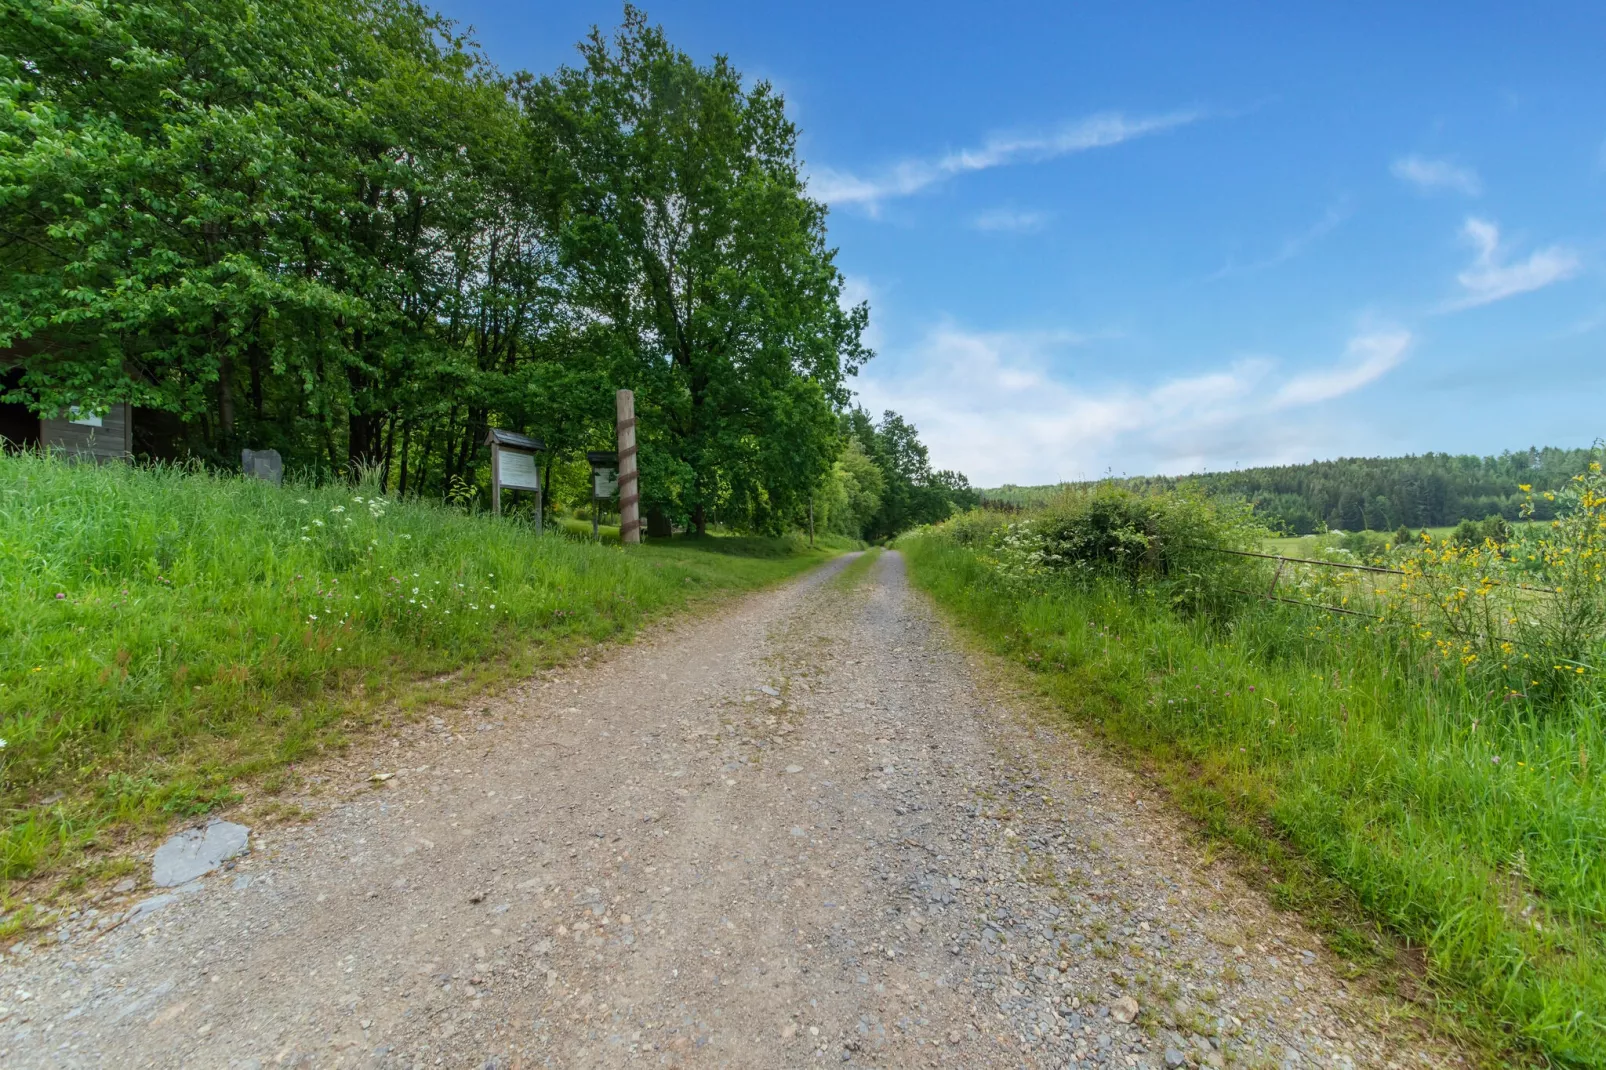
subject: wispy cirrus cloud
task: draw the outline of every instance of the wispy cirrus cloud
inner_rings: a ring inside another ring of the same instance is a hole
[[[1322,217],[1303,230],[1286,238],[1271,255],[1241,265],[1232,259],[1220,269],[1208,277],[1209,282],[1233,276],[1251,273],[1277,266],[1294,258],[1335,230],[1352,214],[1347,196],[1329,207]]]
[[[1482,181],[1474,169],[1458,165],[1442,159],[1432,159],[1416,155],[1409,155],[1395,160],[1391,166],[1391,172],[1397,178],[1424,192],[1452,191],[1475,197],[1482,193]]]
[[[1561,245],[1554,245],[1535,251],[1523,260],[1507,263],[1497,223],[1477,217],[1469,217],[1463,227],[1463,234],[1476,250],[1473,263],[1456,276],[1463,294],[1449,303],[1444,310],[1456,310],[1479,306],[1543,288],[1572,277],[1581,269],[1582,263],[1578,253]]]
[[[1032,233],[1042,230],[1051,217],[1049,213],[1038,211],[1020,211],[1004,208],[985,210],[974,217],[971,224],[974,229],[985,232]]]
[[[1400,328],[1388,328],[1352,336],[1347,345],[1344,360],[1331,367],[1296,375],[1285,382],[1274,394],[1271,407],[1277,409],[1311,405],[1341,397],[1380,379],[1405,359],[1412,340],[1411,332]]]
[[[1245,357],[1221,367],[1147,384],[1080,385],[1058,367],[1067,363],[1066,349],[1094,346],[1106,336],[1035,332],[973,332],[947,322],[932,329],[912,351],[894,355],[901,369],[883,379],[872,365],[860,385],[863,401],[874,411],[891,408],[916,422],[937,466],[963,469],[979,486],[1095,477],[1107,471],[1179,473],[1294,460],[1358,447],[1368,433],[1348,420],[1322,420],[1321,406],[1377,382],[1405,360],[1413,340],[1410,331],[1390,326],[1363,329],[1350,338],[1341,359],[1308,370],[1287,372],[1269,357]]]
[[[1187,125],[1204,117],[1199,110],[1186,110],[1161,115],[1129,117],[1120,113],[1101,113],[1068,124],[1050,133],[996,134],[977,147],[951,152],[936,158],[903,160],[870,176],[824,167],[810,169],[809,188],[811,195],[831,205],[856,204],[875,214],[884,201],[914,194],[953,176],[1026,162],[1036,162],[1113,145]]]

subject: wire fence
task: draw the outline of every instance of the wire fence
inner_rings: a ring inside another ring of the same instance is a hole
[[[1358,572],[1406,577],[1412,574],[1404,570],[1385,566],[1307,558],[1210,546],[1201,546],[1205,551],[1275,561],[1277,566],[1268,589],[1262,594],[1240,588],[1234,588],[1240,593],[1261,597],[1267,600],[1340,614],[1378,620],[1386,619],[1383,615],[1325,603],[1285,597],[1278,593],[1278,587],[1288,564],[1316,566],[1345,572]],[[1491,586],[1508,586],[1520,590],[1553,595],[1560,592],[1553,588],[1490,580]]]

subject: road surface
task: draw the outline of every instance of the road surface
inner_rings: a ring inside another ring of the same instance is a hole
[[[348,794],[314,822],[259,831],[248,856],[134,920],[110,909],[78,919],[66,944],[9,954],[0,968],[0,1063],[10,1067],[805,1067],[1444,1066],[1460,1058],[1423,1040],[1395,1005],[1341,980],[1320,941],[1206,858],[1179,818],[1106,753],[1002,684],[997,665],[959,645],[888,552],[855,584],[835,565],[529,683],[480,708],[425,720],[334,774]]]

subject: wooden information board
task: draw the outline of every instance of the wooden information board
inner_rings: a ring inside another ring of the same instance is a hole
[[[541,440],[502,429],[490,428],[485,443],[491,450],[491,487],[493,512],[499,516],[501,512],[501,492],[503,488],[532,491],[536,497],[535,508],[537,535],[542,531],[542,496],[541,473],[536,454],[544,452],[544,444]]]

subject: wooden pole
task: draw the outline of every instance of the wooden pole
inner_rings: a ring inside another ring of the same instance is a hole
[[[809,539],[811,550],[815,544],[814,519],[814,501],[811,493],[809,504],[808,516],[809,532]]]
[[[491,490],[493,510],[494,515],[500,517],[501,487],[499,463],[499,447],[494,441],[491,446],[491,467],[492,471]]]
[[[621,389],[616,394],[616,407],[618,458],[618,479],[620,499],[620,537],[623,544],[635,544],[640,542],[639,502],[640,498],[636,456],[636,420],[634,414],[633,391]]]

